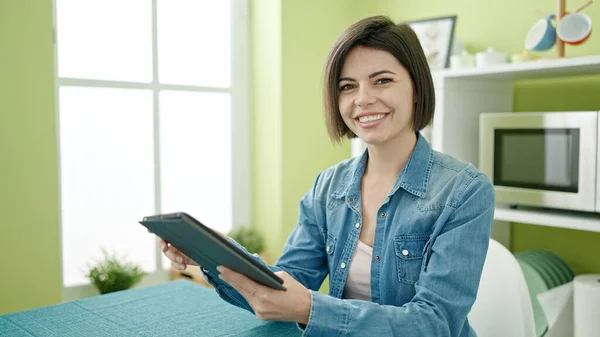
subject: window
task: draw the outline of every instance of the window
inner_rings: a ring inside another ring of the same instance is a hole
[[[55,0],[56,58],[56,87],[59,133],[62,235],[63,281],[65,288],[88,283],[84,273],[87,264],[102,257],[100,249],[105,248],[141,265],[145,271],[152,273],[169,267],[168,259],[162,258],[155,239],[137,222],[145,215],[182,211],[187,212],[214,229],[226,232],[234,226],[249,222],[249,154],[247,4],[246,0],[85,0]]]

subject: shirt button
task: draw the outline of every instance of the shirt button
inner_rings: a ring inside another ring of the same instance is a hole
[[[360,226],[360,223],[356,223],[355,226],[357,228],[361,227]]]
[[[343,261],[340,265],[340,266],[343,270],[346,266],[346,265]]]
[[[403,251],[402,249],[402,254],[403,256],[407,256],[409,253],[409,251],[405,249]]]
[[[354,202],[354,198],[353,197],[349,197],[351,198],[348,198],[348,202],[353,203]]]
[[[380,215],[381,217],[385,217],[386,215],[386,213],[385,212],[381,212]]]
[[[380,260],[380,256],[378,255],[374,257],[376,258],[375,259],[378,261]]]
[[[331,247],[329,246],[328,247],[327,245],[326,250],[328,253],[331,251]]]

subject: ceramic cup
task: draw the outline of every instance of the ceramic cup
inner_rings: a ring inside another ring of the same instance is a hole
[[[556,41],[556,32],[554,27],[552,24],[552,20],[555,16],[552,14],[543,19],[540,19],[532,26],[527,35],[525,41],[525,49],[532,51],[540,51],[547,50],[553,47]]]
[[[571,13],[573,14],[568,14],[561,18],[557,24],[556,29],[556,33],[559,38],[567,44],[578,45],[586,41],[591,34],[592,28],[592,21],[588,15],[581,13]]]

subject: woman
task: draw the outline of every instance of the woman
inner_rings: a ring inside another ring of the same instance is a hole
[[[473,166],[432,150],[419,131],[431,122],[434,110],[434,89],[426,59],[417,37],[407,24],[396,25],[387,18],[378,16],[364,19],[350,26],[335,43],[328,57],[325,69],[324,95],[327,127],[334,143],[344,137],[358,137],[369,145],[362,157],[344,161],[320,173],[313,186],[301,200],[299,221],[286,243],[283,254],[271,268],[284,280],[285,292],[270,289],[230,270],[220,267],[218,277],[204,270],[205,276],[224,300],[253,312],[259,319],[297,322],[306,335],[328,336],[373,334],[403,336],[475,336],[466,318],[475,299],[488,245],[493,218],[494,194],[490,181]],[[163,250],[177,269],[197,264],[163,241]],[[328,274],[330,277],[329,296],[317,291]]]

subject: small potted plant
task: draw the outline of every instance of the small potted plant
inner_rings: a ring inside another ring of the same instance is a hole
[[[123,258],[118,258],[115,254],[111,255],[104,249],[102,249],[104,257],[101,261],[97,261],[95,264],[90,266],[86,276],[90,279],[91,282],[99,291],[102,294],[128,289],[138,283],[146,274],[140,267],[130,262],[125,262]]]
[[[265,240],[263,236],[255,229],[251,227],[247,226],[241,226],[237,227],[228,233],[228,236],[233,239],[241,245],[245,247],[248,252],[252,254],[258,254],[266,263],[265,251],[264,253],[265,244]]]

